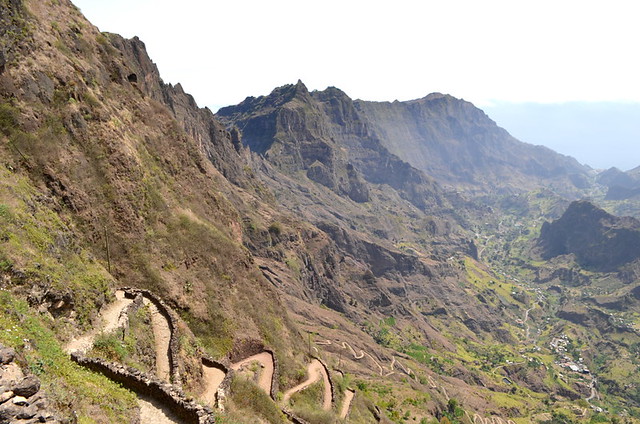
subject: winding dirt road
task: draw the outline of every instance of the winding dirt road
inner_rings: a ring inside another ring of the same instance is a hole
[[[262,368],[259,374],[257,385],[268,394],[270,395],[271,391],[271,386],[274,370],[274,363],[272,354],[268,352],[262,352],[252,356],[231,365],[231,368],[236,371],[253,362],[258,362]]]
[[[303,382],[285,392],[283,399],[286,403],[290,399],[292,395],[304,389],[322,379],[324,383],[323,410],[331,410],[332,396],[331,387],[328,375],[326,369],[318,359],[314,359],[309,365],[307,370],[309,377]]]

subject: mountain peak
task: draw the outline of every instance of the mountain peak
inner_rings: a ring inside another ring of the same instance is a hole
[[[585,268],[602,272],[615,271],[620,267],[639,258],[640,254],[640,221],[630,217],[618,217],[610,214],[587,200],[573,201],[562,216],[551,223],[547,222],[543,224],[537,246],[543,258],[548,259],[561,255],[574,254],[579,264]]]

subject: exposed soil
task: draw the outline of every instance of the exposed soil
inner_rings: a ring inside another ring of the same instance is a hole
[[[138,402],[140,409],[140,424],[181,424],[182,422],[169,411],[159,402],[155,399],[143,397],[139,397]]]
[[[200,397],[201,399],[212,407],[215,407],[217,390],[227,374],[223,370],[219,368],[214,366],[210,366],[203,364],[203,370],[205,385],[205,390]]]
[[[355,392],[351,390],[347,389],[344,394],[345,395],[343,403],[341,408],[340,415],[340,419],[346,419],[347,415],[348,415],[350,406],[353,399],[355,395]]]
[[[236,371],[240,370],[244,366],[254,362],[259,362],[261,369],[259,375],[257,385],[268,394],[270,394],[271,390],[272,379],[274,371],[274,364],[272,354],[268,352],[261,352],[261,353],[251,356],[239,362],[232,364],[231,368]]]
[[[315,358],[308,366],[308,373],[309,377],[303,382],[285,392],[283,399],[286,403],[290,399],[293,394],[298,392],[313,384],[321,379],[323,380],[324,384],[323,409],[326,410],[331,410],[332,397],[330,381],[326,370],[322,363]]]
[[[144,298],[144,303],[149,309],[151,317],[152,328],[155,342],[156,358],[156,371],[157,377],[165,381],[170,381],[170,372],[169,349],[171,336],[171,332],[168,321],[159,311],[155,304],[146,298]]]
[[[85,355],[92,347],[96,336],[102,332],[108,333],[118,328],[123,324],[120,319],[120,315],[124,308],[133,302],[133,300],[125,298],[123,291],[119,290],[115,292],[116,301],[104,307],[100,312],[99,325],[87,333],[70,341],[65,347],[66,353],[76,352],[80,352]]]

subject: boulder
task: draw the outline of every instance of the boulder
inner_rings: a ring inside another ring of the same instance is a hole
[[[15,387],[14,385],[13,392],[18,396],[22,396],[28,398],[32,396],[37,393],[40,389],[40,382],[37,377],[33,376],[27,376],[20,381]]]
[[[7,348],[3,347],[0,344],[0,365],[4,365],[9,363],[13,361],[15,357],[15,350],[11,348]]]

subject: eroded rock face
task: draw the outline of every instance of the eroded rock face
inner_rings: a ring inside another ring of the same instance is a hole
[[[446,203],[446,194],[433,180],[392,153],[385,147],[356,108],[353,101],[341,90],[331,87],[321,92],[309,92],[303,82],[276,88],[271,94],[257,98],[250,97],[238,105],[222,108],[217,115],[223,122],[243,129],[243,143],[256,153],[263,156],[280,170],[290,175],[303,170],[309,179],[359,203],[370,201],[369,184],[386,184],[420,209],[426,210]]]
[[[40,381],[35,375],[25,375],[23,371],[15,361],[15,351],[0,344],[0,422],[13,424],[38,422],[55,424],[62,423],[51,411],[49,403],[45,395],[40,390]]]
[[[482,111],[469,102],[439,93],[433,93],[423,98],[404,102],[375,102],[356,100],[355,105],[357,110],[367,121],[385,148],[414,167],[426,173],[441,183],[467,186],[471,190],[486,190],[511,193],[552,184],[560,191],[570,193],[588,185],[586,168],[573,159],[556,153],[547,148],[520,142],[498,126]]]
[[[544,259],[550,259],[557,256],[569,254],[574,254],[578,263],[584,268],[604,272],[617,271],[620,267],[640,258],[640,221],[630,217],[616,217],[586,201],[577,201],[572,203],[560,219],[543,224],[536,248]]]

